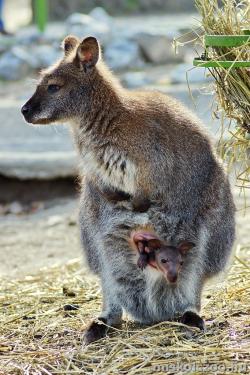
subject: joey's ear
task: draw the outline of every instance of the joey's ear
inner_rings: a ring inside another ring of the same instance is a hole
[[[157,239],[152,239],[148,240],[148,247],[151,249],[157,249],[161,247],[161,241]]]
[[[76,37],[71,35],[69,35],[63,40],[62,45],[62,47],[64,51],[65,56],[67,56],[76,46],[80,44],[80,40]]]
[[[78,65],[80,69],[84,70],[86,72],[94,67],[98,61],[100,53],[100,49],[99,44],[96,38],[94,37],[86,37],[80,44],[77,49],[75,60],[76,64]]]
[[[186,254],[189,250],[195,246],[196,245],[192,242],[188,241],[182,241],[178,244],[177,248],[182,252],[180,253]]]

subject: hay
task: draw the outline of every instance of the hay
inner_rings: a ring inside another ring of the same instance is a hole
[[[240,187],[250,187],[250,172],[249,159],[250,137],[250,68],[232,68],[226,69],[222,67],[218,68],[208,68],[209,73],[214,77],[215,83],[213,89],[216,93],[214,103],[213,113],[217,118],[221,118],[221,124],[222,135],[219,145],[219,153],[226,163],[229,171],[234,167],[235,174]],[[242,35],[244,29],[250,29],[250,4],[249,0],[238,1],[232,0],[195,0],[197,9],[201,16],[201,22],[199,28],[178,38],[174,42],[175,46],[191,43],[201,45],[206,53],[202,56],[205,60],[218,61],[250,61],[250,40],[241,46],[235,47],[209,47],[206,51],[203,34],[220,35]],[[225,138],[225,130],[229,130]]]
[[[229,140],[220,143],[220,150],[223,158],[229,166],[235,165],[235,161],[239,163],[236,169],[236,176],[241,186],[250,187],[250,170],[248,158],[248,154],[250,143],[250,72],[249,68],[232,68],[228,69],[220,68],[208,68],[215,81],[215,87],[217,96],[216,100],[218,104],[216,110],[217,113],[224,111],[226,117],[236,121],[236,126],[232,130],[232,126],[228,125],[231,136]],[[249,20],[250,18],[250,4],[249,0],[239,2],[234,0],[222,0],[222,7],[219,7],[219,0],[195,0],[197,8],[202,18],[202,26],[206,34],[221,35],[242,35],[244,29],[250,28]],[[208,57],[212,61],[225,60],[234,61],[238,60],[243,61],[250,61],[250,41],[243,45],[236,47],[217,47],[209,48]]]
[[[206,367],[207,374],[214,373],[249,373],[250,369],[249,345],[250,341],[250,314],[249,307],[250,289],[249,247],[238,247],[232,268],[226,282],[218,284],[217,288],[207,288],[204,293],[202,314],[207,322],[207,332],[202,333],[196,329],[190,329],[179,323],[166,322],[150,327],[142,327],[126,319],[121,329],[116,330],[108,337],[86,347],[83,345],[82,338],[85,327],[93,317],[97,315],[101,308],[101,297],[97,281],[81,270],[79,261],[75,260],[64,266],[41,270],[38,274],[18,280],[1,279],[0,310],[0,374],[8,375],[15,374],[143,374],[189,373],[200,374],[204,372],[197,365]],[[234,365],[234,370],[230,371]]]

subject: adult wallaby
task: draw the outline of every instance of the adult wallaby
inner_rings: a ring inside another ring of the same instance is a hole
[[[129,91],[123,88],[108,70],[102,61],[98,41],[92,36],[81,41],[73,36],[67,36],[63,42],[64,56],[59,62],[43,72],[35,93],[23,107],[22,112],[27,122],[35,124],[47,124],[59,121],[67,121],[71,124],[75,140],[82,160],[81,167],[83,176],[80,210],[81,238],[89,266],[100,277],[103,291],[103,311],[99,318],[110,327],[120,323],[123,309],[131,314],[135,320],[145,323],[152,323],[182,317],[184,323],[203,327],[203,321],[197,314],[200,308],[201,293],[205,280],[223,270],[230,255],[234,238],[234,206],[228,181],[221,166],[217,160],[209,139],[196,117],[175,100],[158,92],[140,91]],[[190,241],[196,245],[189,250],[176,284],[169,284],[160,272],[149,266],[142,271],[137,266],[139,255],[135,240],[139,232],[145,242],[150,238],[158,239],[162,244],[173,243],[177,244],[184,240]],[[142,197],[152,203],[143,214],[126,208],[107,198],[102,192],[108,190],[121,192],[123,201],[131,197],[140,201]],[[104,336],[107,331],[107,326],[94,321],[87,330],[86,341],[90,342]]]

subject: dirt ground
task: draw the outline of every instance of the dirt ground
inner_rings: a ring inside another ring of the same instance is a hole
[[[70,199],[64,199],[55,203],[51,202],[51,208],[43,209],[33,214],[21,215],[8,214],[10,215],[0,217],[0,251],[1,255],[0,272],[0,276],[18,276],[35,272],[42,267],[57,264],[63,264],[68,260],[76,257],[80,257],[81,253],[79,241],[78,228],[76,224],[77,210],[77,204],[76,200]]]

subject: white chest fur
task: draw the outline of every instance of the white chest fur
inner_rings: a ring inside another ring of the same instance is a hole
[[[82,158],[82,167],[85,175],[95,175],[102,179],[105,184],[110,185],[127,193],[134,194],[135,190],[136,172],[136,167],[134,163],[130,160],[125,155],[111,147],[107,147],[104,152],[100,152],[98,155],[90,150],[83,149],[81,154]]]

